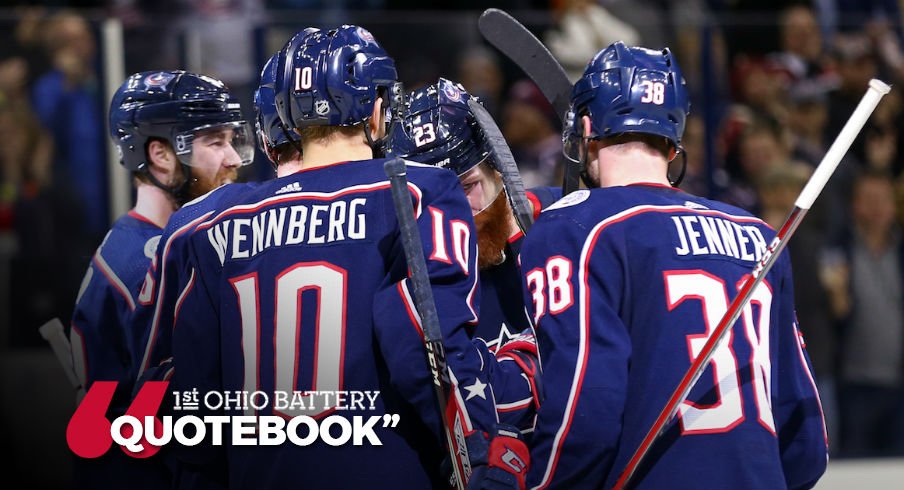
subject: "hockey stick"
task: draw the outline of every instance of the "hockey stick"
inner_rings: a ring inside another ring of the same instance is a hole
[[[70,342],[66,337],[64,331],[64,327],[59,318],[54,318],[39,327],[40,335],[49,343],[56,357],[66,376],[80,397],[84,394],[84,389],[75,372],[73,367]]]
[[[478,20],[478,30],[488,42],[513,61],[531,78],[551,105],[563,124],[570,109],[570,94],[573,86],[561,65],[539,39],[535,36],[522,24],[505,11],[493,7],[484,11]],[[579,188],[580,169],[574,164],[566,160],[563,184],[563,196]]]
[[[471,472],[470,463],[463,437],[453,439],[453,432],[445,416],[449,401],[449,395],[445,388],[451,384],[448,375],[445,353],[438,316],[429,280],[420,236],[413,210],[406,175],[405,161],[396,157],[384,163],[384,171],[389,179],[394,207],[399,222],[401,239],[413,287],[414,299],[424,335],[427,357],[440,410],[440,414],[453,470],[455,488],[463,490]]]
[[[791,212],[751,273],[752,279],[747,279],[725,314],[681,380],[665,406],[620,475],[613,488],[619,490],[626,488],[632,477],[657,438],[663,433],[666,425],[674,416],[703,371],[712,356],[717,345],[738,318],[758,285],[762,282],[802,220],[883,96],[889,92],[890,87],[880,80],[874,79],[869,82],[869,88],[799,195]]]
[[[504,187],[520,229],[526,234],[533,222],[533,213],[525,195],[524,185],[510,149],[495,121],[486,109],[476,99],[470,98],[468,104],[486,138],[495,161],[502,175]]]

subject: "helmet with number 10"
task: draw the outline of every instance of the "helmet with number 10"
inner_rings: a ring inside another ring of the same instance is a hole
[[[393,60],[366,29],[352,25],[344,25],[332,30],[305,29],[294,36],[283,49],[276,69],[275,100],[280,120],[290,129],[301,129],[311,126],[352,126],[364,123],[370,118],[376,98],[381,97],[387,110],[387,127],[400,107],[403,93]]]
[[[625,133],[639,133],[660,136],[666,139],[676,151],[681,151],[681,141],[689,108],[689,99],[684,78],[680,68],[669,48],[657,51],[639,47],[629,47],[620,41],[612,44],[597,54],[587,66],[583,75],[573,87],[571,98],[571,109],[563,135],[566,156],[574,162],[581,162],[580,152],[584,150],[582,116],[587,115],[590,119],[590,134],[586,136],[590,139],[600,139]]]
[[[280,149],[285,145],[289,144],[300,145],[300,139],[298,134],[286,128],[282,123],[277,112],[274,100],[274,87],[277,76],[276,71],[281,51],[272,56],[265,64],[261,74],[259,87],[255,90],[253,99],[256,119],[255,126],[260,149],[266,154],[272,163],[277,163]]]

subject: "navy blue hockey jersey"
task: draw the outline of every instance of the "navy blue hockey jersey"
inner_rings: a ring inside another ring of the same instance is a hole
[[[266,392],[273,401],[278,393],[296,393],[302,403],[291,408],[266,407],[258,411],[225,411],[226,415],[339,416],[401,414],[398,428],[375,427],[383,446],[330,446],[321,442],[308,446],[229,446],[223,452],[214,448],[185,448],[180,457],[199,466],[228,459],[229,485],[239,488],[288,488],[302,481],[307,488],[425,488],[445,485],[439,471],[443,450],[439,412],[427,365],[420,324],[414,308],[400,236],[382,159],[335,164],[303,171],[257,185],[229,184],[186,206],[172,217],[159,247],[160,260],[155,271],[156,304],[151,309],[143,369],[150,370],[172,355],[171,388],[177,390]],[[477,322],[479,289],[473,219],[459,182],[452,173],[432,167],[409,165],[408,178],[449,361],[459,388],[452,397],[466,431],[488,431],[495,420],[495,406],[488,380],[493,366],[470,343],[470,326]],[[338,410],[305,392],[312,391],[380,391],[373,409]]]
[[[108,415],[110,419],[124,414],[131,401],[136,340],[130,322],[131,314],[144,300],[140,290],[163,230],[158,226],[133,210],[116,221],[93,256],[80,288],[71,322],[70,338],[74,370],[86,390],[96,381],[114,381],[119,382]],[[157,461],[132,458],[115,449],[96,459],[75,459],[73,466],[74,481],[77,488],[159,488],[168,486],[169,476],[165,468]]]
[[[532,466],[527,483],[538,488],[611,488],[664,405],[775,234],[764,222],[735,207],[692,196],[666,186],[636,185],[573,192],[543,212],[524,242],[521,256],[529,310],[535,319],[546,389],[532,443]],[[817,391],[795,319],[790,264],[787,255],[782,255],[716,352],[666,432],[654,446],[634,478],[635,488],[724,489],[809,488],[824,473],[827,459],[827,444]]]
[[[96,380],[121,382],[113,406],[127,407],[131,390],[133,349],[136,344],[130,324],[130,318],[137,305],[141,302],[140,291],[149,265],[154,255],[163,230],[158,226],[133,210],[116,221],[93,256],[79,291],[72,319],[70,335],[74,368],[86,390]]]
[[[500,264],[484,268],[480,272],[480,319],[475,331],[475,337],[483,339],[491,351],[495,352],[509,342],[518,341],[509,348],[524,348],[526,352],[536,348],[532,324],[526,313],[521,283],[521,271],[517,258],[525,235],[520,231],[510,238],[505,250],[505,260]],[[540,381],[539,377],[525,377],[520,374],[526,369],[534,370],[536,367],[521,365],[521,357],[502,352],[498,356],[501,374],[493,381],[500,421],[526,431],[533,430],[534,408],[539,402],[536,383]],[[535,220],[541,211],[561,197],[561,188],[541,187],[526,191],[526,197],[532,205]]]

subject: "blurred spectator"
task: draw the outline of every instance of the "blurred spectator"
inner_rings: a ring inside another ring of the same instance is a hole
[[[831,142],[826,137],[828,88],[823,84],[795,83],[789,91],[788,129],[791,138],[792,158],[806,163],[811,168],[815,168],[822,160]],[[847,153],[813,207],[825,210],[820,213],[822,227],[826,238],[835,240],[850,222],[849,205],[852,179],[859,165],[857,158]]]
[[[787,93],[789,74],[784,68],[773,60],[763,57],[753,58],[742,56],[736,60],[731,73],[731,88],[732,100],[723,121],[720,131],[721,144],[724,149],[725,169],[733,180],[744,178],[744,173],[739,164],[740,140],[745,131],[753,124],[765,124],[777,127],[779,132],[787,117]]]
[[[478,97],[490,113],[498,120],[504,83],[504,79],[498,58],[493,50],[477,45],[465,50],[458,60],[457,67],[457,78],[467,91],[474,96]]]
[[[821,399],[832,452],[838,449],[838,414],[836,389],[837,339],[838,335],[835,317],[827,306],[830,302],[829,289],[820,281],[824,256],[822,252],[827,242],[824,224],[827,208],[815,204],[788,244],[787,249],[791,259],[795,284],[804,286],[795,288],[795,306],[801,330],[805,338]],[[792,161],[789,165],[776,166],[765,173],[756,183],[761,205],[761,218],[777,231],[793,208],[796,199],[812,174],[813,168],[806,163]]]
[[[26,87],[31,87],[39,76],[51,68],[50,62],[44,46],[43,25],[45,14],[44,8],[39,7],[31,7],[17,10],[18,20],[14,29],[2,34],[2,40],[6,55],[22,59],[27,67]],[[7,57],[0,54],[0,58]]]
[[[742,208],[758,216],[761,211],[759,199],[755,188],[756,182],[776,167],[787,165],[790,159],[790,150],[787,135],[782,127],[777,124],[766,119],[760,118],[753,121],[743,132],[739,138],[737,156],[738,175],[731,175],[731,183],[719,199]]]
[[[706,197],[717,194],[719,188],[724,188],[728,183],[728,178],[723,169],[719,168],[714,169],[713,184],[716,188],[710,190],[705,158],[705,127],[701,115],[692,114],[687,118],[685,131],[681,142],[687,159],[686,173],[679,187],[686,192],[697,196]],[[669,173],[673,178],[678,176],[680,161],[683,157],[679,155],[670,167]]]
[[[812,90],[827,90],[833,88],[837,85],[837,76],[824,49],[823,40],[814,11],[808,5],[792,5],[782,11],[780,19],[780,42],[780,51],[770,56],[788,71],[794,84],[800,87],[807,85],[817,85]]]
[[[842,448],[846,456],[904,455],[904,244],[901,225],[896,222],[894,188],[889,174],[867,169],[855,182],[852,202],[853,226],[841,244],[849,275],[847,299],[834,309],[844,314],[844,306],[850,309],[844,317],[842,334],[841,369]]]
[[[45,28],[45,44],[53,64],[53,69],[38,79],[32,91],[32,102],[39,120],[51,133],[55,142],[54,169],[55,187],[72,187],[85,205],[84,225],[98,243],[107,226],[108,214],[104,129],[100,88],[96,76],[95,58],[96,48],[94,35],[85,19],[72,12],[60,12],[47,20]]]
[[[837,17],[838,21],[837,30],[845,33],[861,31],[872,23],[881,22],[887,23],[899,38],[901,34],[901,10],[898,0],[833,0],[838,13]]]
[[[726,42],[728,63],[731,67],[738,57],[758,57],[776,51],[780,48],[778,30],[778,16],[782,9],[788,4],[788,0],[733,0],[729,1],[710,1],[709,4],[719,17]]]
[[[828,107],[829,111],[829,119],[826,128],[826,137],[830,141],[839,134],[843,126],[849,118],[867,89],[869,81],[878,75],[879,63],[875,52],[868,38],[863,35],[837,35],[833,52],[836,61],[839,78],[839,85],[837,89],[829,93]],[[851,147],[851,153],[857,156],[861,162],[865,153],[862,133]]]
[[[523,79],[515,83],[510,90],[503,114],[502,127],[505,138],[510,146],[526,188],[561,185],[561,169],[562,144],[559,120],[553,109],[533,82]]]
[[[11,330],[9,341],[15,347],[38,345],[42,342],[35,327],[52,317],[70,313],[79,283],[78,263],[90,254],[92,243],[85,239],[83,229],[83,210],[81,198],[69,194],[65,188],[60,189],[51,187],[51,166],[53,145],[50,137],[39,124],[26,101],[16,104],[6,103],[0,94],[0,175],[0,230],[12,230],[17,238],[17,252],[11,261],[11,283],[15,285],[11,292],[11,322],[17,327]]]
[[[589,60],[600,50],[612,43],[620,40],[631,46],[640,45],[640,37],[638,31],[632,26],[616,17],[594,0],[564,0],[554,12],[555,26],[544,34],[545,43],[551,52],[560,62],[573,83],[579,79]]]
[[[827,148],[826,141],[826,128],[828,121],[827,103],[828,99],[828,89],[822,86],[803,83],[795,83],[790,87],[788,101],[789,101],[787,122],[793,141],[793,153],[795,157],[804,161],[814,167],[820,162]]]
[[[904,168],[904,154],[899,149],[899,143],[904,135],[904,117],[902,117],[902,103],[900,90],[894,88],[889,94],[885,96],[870,118],[868,127],[864,129],[863,154],[864,164],[870,168],[889,172],[894,176],[901,175]]]

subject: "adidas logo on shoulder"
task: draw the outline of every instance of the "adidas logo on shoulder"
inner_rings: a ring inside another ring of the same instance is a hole
[[[706,206],[702,204],[697,203],[690,201],[685,201],[684,206],[691,209],[696,209],[707,210],[710,209]]]
[[[276,191],[275,194],[276,195],[292,192],[298,192],[302,191],[301,185],[297,182],[293,182]]]

